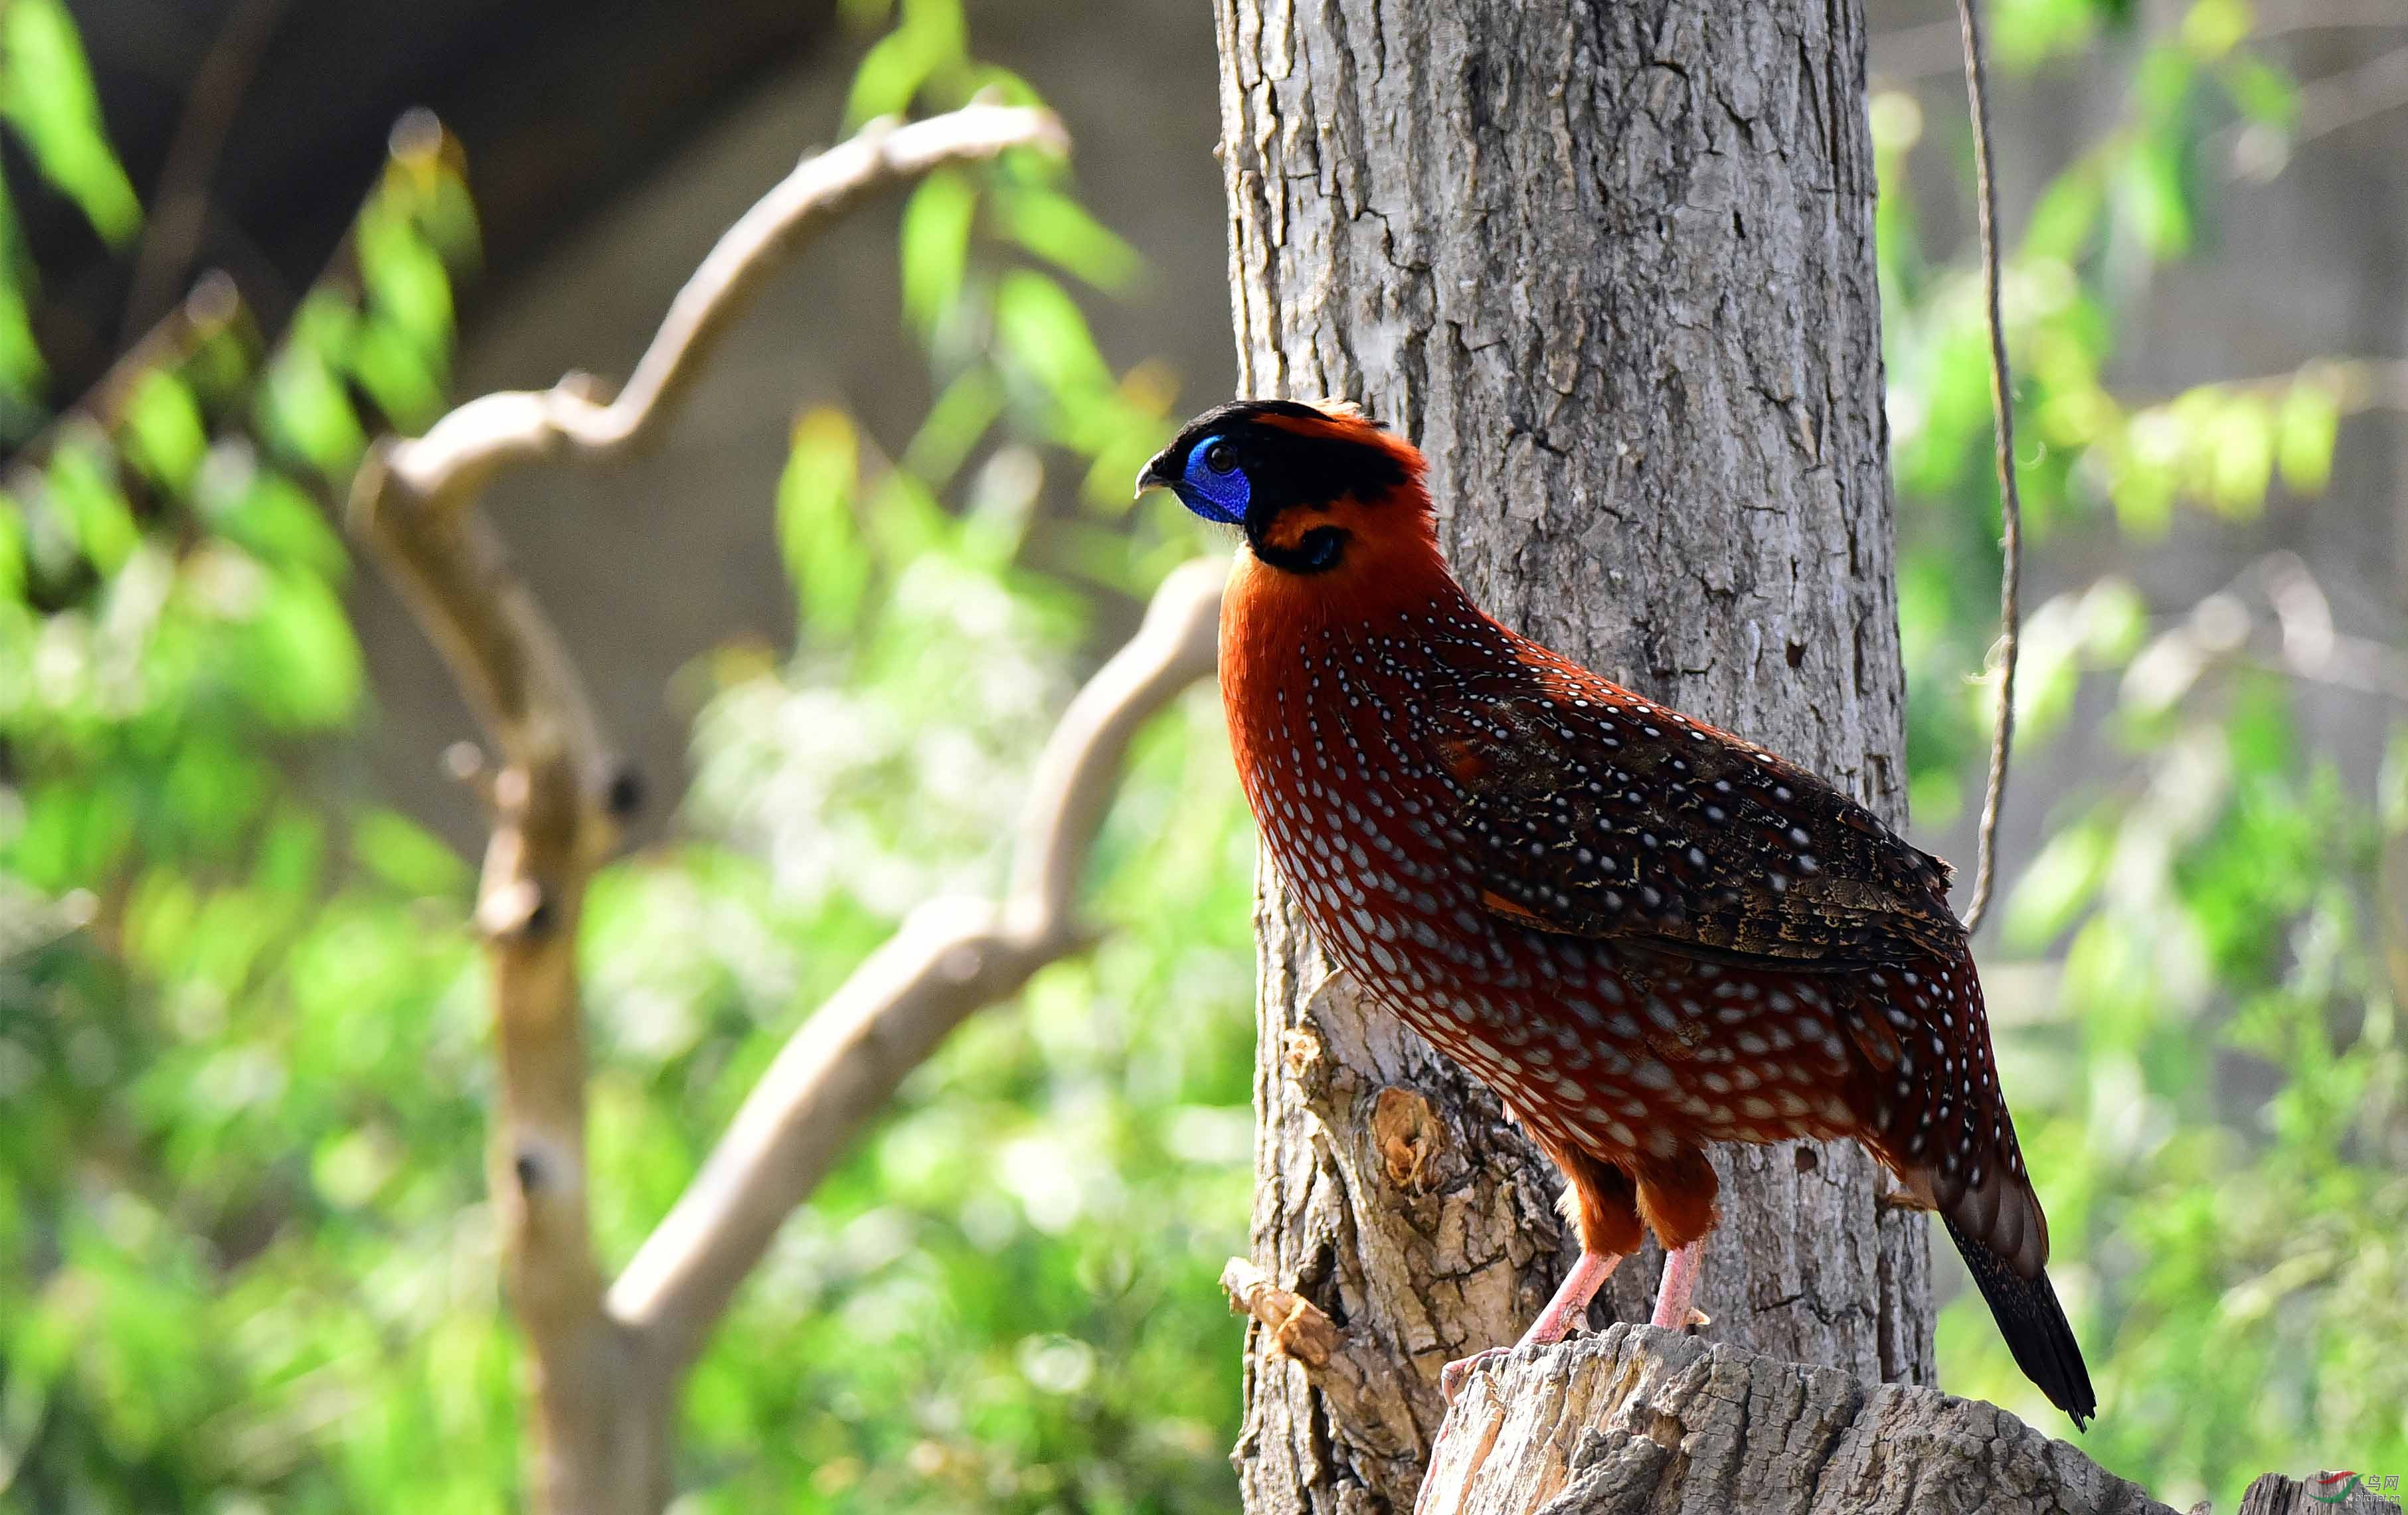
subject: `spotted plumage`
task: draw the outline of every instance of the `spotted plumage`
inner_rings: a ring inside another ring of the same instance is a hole
[[[1949,871],[1824,781],[1763,749],[1622,689],[1497,623],[1466,597],[1439,555],[1419,453],[1348,408],[1248,401],[1200,417],[1140,476],[1246,536],[1223,613],[1223,687],[1235,756],[1267,848],[1321,942],[1371,996],[1489,1083],[1567,1175],[1584,1256],[1530,1335],[1559,1337],[1645,1223],[1673,1255],[1656,1322],[1685,1324],[1695,1245],[1714,1224],[1716,1180],[1702,1150],[1713,1142],[1855,1137],[1945,1219],[2025,1371],[2078,1421],[2095,1408],[2086,1371],[2046,1278],[2047,1233],[1999,1088],[1978,977],[1946,894]]]

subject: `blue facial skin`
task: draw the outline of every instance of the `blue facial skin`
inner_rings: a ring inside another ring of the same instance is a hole
[[[1190,453],[1182,479],[1175,491],[1190,510],[1205,519],[1229,524],[1242,524],[1250,499],[1251,486],[1243,471],[1232,462],[1226,471],[1216,471],[1207,463],[1207,456],[1223,439],[1211,436],[1199,442]]]

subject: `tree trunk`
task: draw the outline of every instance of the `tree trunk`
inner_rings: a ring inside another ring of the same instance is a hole
[[[1567,0],[1219,0],[1225,168],[1233,221],[1232,287],[1243,393],[1356,398],[1425,449],[1448,553],[1471,593],[1501,619],[1645,693],[1776,747],[1902,822],[1902,676],[1897,637],[1860,6],[1854,0],[1594,4]],[[1484,1089],[1336,983],[1268,871],[1262,881],[1258,1168],[1246,1427],[1236,1456],[1254,1512],[1409,1507],[1442,1408],[1434,1384],[1444,1361],[1518,1336],[1571,1255],[1552,1206],[1559,1182]],[[1922,1216],[1882,1207],[1877,1171],[1856,1148],[1789,1145],[1721,1153],[1725,1222],[1709,1248],[1699,1295],[1712,1339],[1844,1370],[1861,1383],[1932,1379],[1928,1239]],[[1619,1271],[1596,1315],[1641,1318],[1661,1262],[1651,1253]]]

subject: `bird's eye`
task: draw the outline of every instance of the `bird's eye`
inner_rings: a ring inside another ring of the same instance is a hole
[[[1236,464],[1234,449],[1225,441],[1216,441],[1209,446],[1204,455],[1204,462],[1208,469],[1216,474],[1228,474],[1234,470]]]

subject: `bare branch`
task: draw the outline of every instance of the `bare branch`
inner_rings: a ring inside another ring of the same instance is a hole
[[[621,785],[580,678],[555,632],[475,502],[499,468],[538,459],[614,460],[665,425],[721,336],[773,270],[868,193],[1023,144],[1061,149],[1061,127],[1048,112],[981,105],[910,126],[882,123],[799,166],[725,234],[677,298],[620,401],[601,406],[573,379],[544,393],[492,393],[456,407],[419,439],[380,443],[352,481],[351,524],[389,569],[500,753],[484,793],[493,817],[477,911],[492,974],[501,1087],[488,1162],[512,1302],[527,1335],[537,1422],[534,1508],[585,1515],[657,1510],[665,1501],[674,1366],[608,1312],[590,1236],[585,1140],[586,1059],[574,942],[590,875],[617,844]],[[1068,948],[1068,926],[1048,896],[951,939],[924,926],[902,936],[864,973],[909,984],[915,952],[923,980],[997,982]],[[1082,852],[1101,807],[1087,790],[1110,779],[1076,755],[1048,766],[1071,857]],[[1116,759],[1128,726],[1088,709],[1089,745]],[[1154,687],[1129,690],[1132,707]]]
[[[2253,667],[2304,682],[2374,695],[2408,706],[2408,656],[2381,642],[2338,633],[2327,593],[2297,554],[2280,550],[2258,561],[2223,589],[2206,596],[2132,660],[2125,674],[2125,695],[2153,708],[2165,708],[2183,696],[2209,668],[2220,665]],[[2275,649],[2261,651],[2260,624],[2241,593],[2254,583],[2274,614]]]
[[[121,333],[136,330],[156,319],[199,249],[210,208],[209,185],[227,137],[262,58],[274,36],[290,0],[238,0],[225,18],[191,82],[153,190],[121,323]]]
[[[976,1010],[1013,993],[1039,969],[1079,950],[1087,938],[1074,918],[1074,883],[1109,805],[1126,748],[1144,721],[1214,666],[1223,564],[1198,561],[1174,571],[1156,593],[1139,634],[1095,675],[1070,705],[1040,756],[1019,833],[1010,887],[1002,903],[939,901],[924,907],[796,1031],[756,1086],[694,1181],[609,1291],[609,1313],[641,1341],[649,1359],[672,1376],[690,1362],[789,1214],[807,1198],[855,1135],[948,1033]]]
[[[423,436],[393,447],[383,462],[399,487],[440,509],[474,496],[499,468],[567,454],[586,463],[609,461],[644,444],[678,406],[719,339],[766,280],[811,237],[872,194],[952,164],[988,159],[1016,146],[1068,150],[1060,121],[1044,109],[976,104],[955,112],[912,123],[874,122],[848,142],[807,159],[723,236],[681,290],[623,393],[609,405],[596,403],[581,381],[565,380],[548,392],[497,392],[463,405],[437,422]]]

